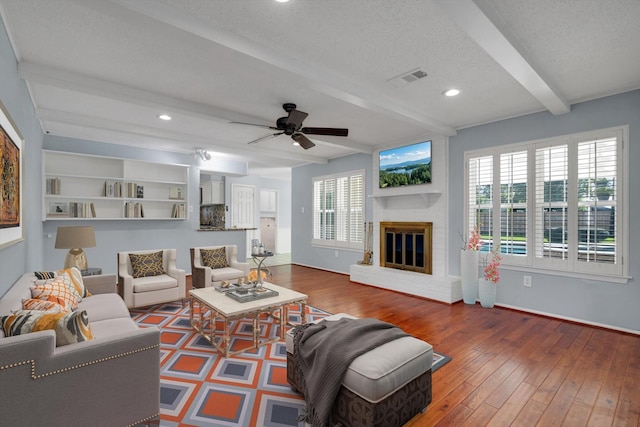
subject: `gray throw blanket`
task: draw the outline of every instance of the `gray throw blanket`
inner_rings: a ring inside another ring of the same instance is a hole
[[[341,385],[345,372],[353,360],[359,356],[383,344],[408,335],[401,329],[391,324],[375,319],[354,319],[345,318],[335,321],[322,321],[316,324],[308,324],[299,326],[294,329],[294,365],[307,406],[307,413],[304,420],[314,426],[322,427],[330,425],[331,410]]]

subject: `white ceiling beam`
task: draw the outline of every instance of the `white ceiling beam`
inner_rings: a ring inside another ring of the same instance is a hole
[[[230,154],[239,155],[252,160],[261,161],[268,159],[286,159],[318,164],[326,164],[328,160],[301,152],[293,152],[278,150],[268,147],[241,145],[212,137],[206,138],[187,134],[156,129],[124,122],[110,120],[44,108],[36,108],[36,118],[45,122],[59,123],[102,130],[121,134],[137,136],[165,141],[177,142],[181,145],[186,147],[184,152],[190,152],[193,147],[202,147],[214,150],[219,149]]]
[[[555,89],[549,80],[544,78],[531,59],[527,58],[525,49],[520,44],[515,37],[509,36],[506,26],[489,5],[483,0],[434,0],[439,6],[460,29],[464,32],[482,48],[502,67],[548,110],[555,115],[563,114],[570,111],[570,105],[560,91]]]
[[[261,120],[255,117],[224,109],[213,107],[209,105],[183,100],[153,92],[147,91],[137,88],[103,80],[72,72],[38,64],[21,61],[18,65],[18,72],[20,77],[28,82],[37,83],[97,96],[142,106],[154,108],[160,111],[169,111],[177,113],[182,113],[208,120],[224,123],[231,121],[244,121],[248,122]]]
[[[178,9],[167,6],[154,0],[111,0],[111,4],[116,4],[142,15],[179,29],[192,35],[233,50],[278,68],[284,72],[291,73],[304,80],[309,87],[316,91],[362,108],[386,115],[392,118],[416,125],[435,133],[449,136],[457,134],[455,129],[450,125],[430,117],[415,110],[398,104],[398,101],[377,91],[363,87],[357,82],[348,80],[317,64],[307,64],[260,44],[223,30],[213,28],[204,22],[180,12]],[[103,8],[108,2],[101,2]]]
[[[181,113],[216,122],[225,123],[232,121],[250,122],[261,123],[262,119],[194,102],[181,100],[172,97],[90,77],[38,64],[24,62],[17,65],[19,76],[26,81],[101,97],[145,107],[153,108],[159,111],[169,111],[173,113]],[[350,140],[344,142],[332,140],[326,140],[321,137],[309,136],[313,141],[321,145],[337,147],[360,153],[371,154],[372,150],[370,146]]]

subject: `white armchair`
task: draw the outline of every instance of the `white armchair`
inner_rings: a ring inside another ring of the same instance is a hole
[[[223,281],[236,279],[248,276],[250,269],[249,263],[245,262],[239,262],[237,259],[237,249],[236,245],[228,245],[224,246],[218,246],[198,247],[190,248],[191,263],[192,271],[192,288],[201,288],[213,286]],[[226,261],[222,266],[215,268],[207,265],[203,258],[201,251],[220,251],[224,249]]]
[[[185,270],[176,268],[176,249],[164,249],[162,250],[154,250],[121,252],[117,253],[118,269],[118,292],[126,304],[128,308],[142,307],[156,304],[183,300],[186,295],[186,290]]]

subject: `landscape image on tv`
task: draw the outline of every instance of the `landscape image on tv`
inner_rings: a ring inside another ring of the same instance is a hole
[[[379,187],[384,188],[431,183],[431,141],[426,141],[418,143],[386,150],[379,152]]]

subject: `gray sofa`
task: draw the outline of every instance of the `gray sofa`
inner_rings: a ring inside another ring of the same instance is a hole
[[[160,331],[156,328],[139,328],[131,318],[126,306],[115,290],[115,275],[85,276],[82,281],[92,295],[83,299],[78,309],[87,311],[89,322],[95,339],[57,347],[55,332],[50,330],[30,333],[18,336],[6,337],[0,327],[0,395],[3,403],[0,412],[0,426],[127,426],[159,420],[160,368]],[[10,314],[12,310],[20,309],[22,300],[30,297],[30,289],[36,277],[32,273],[25,273],[0,300],[0,315]]]

